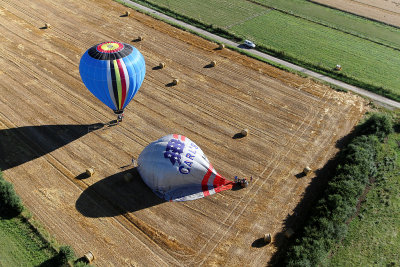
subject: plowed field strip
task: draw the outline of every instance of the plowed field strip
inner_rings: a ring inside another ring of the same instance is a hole
[[[388,9],[382,8],[376,5],[372,5],[364,2],[364,1],[351,0],[349,1],[356,2],[358,4],[369,7],[373,9],[377,9],[385,12],[394,14],[399,15],[400,15],[400,12],[398,12]],[[395,3],[394,1],[391,2]]]

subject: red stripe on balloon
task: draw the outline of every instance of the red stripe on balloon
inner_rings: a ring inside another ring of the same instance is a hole
[[[186,136],[185,138],[185,136],[181,136],[181,140],[184,141],[185,141]]]
[[[173,138],[175,139],[179,139],[177,134],[173,134]]]
[[[213,183],[214,189],[216,193],[226,190],[232,189],[233,185],[233,182],[225,179],[218,173],[217,173]]]
[[[123,68],[122,66],[121,59],[117,59],[118,69],[119,67],[119,72],[121,80],[122,91],[121,106],[120,105],[119,110],[120,108],[121,110],[124,105],[124,103],[126,99],[126,89],[127,91],[126,84],[125,73]]]
[[[213,185],[216,192],[219,192],[218,187],[222,185],[224,181],[224,180],[219,173],[217,173],[215,178],[214,179]]]
[[[202,184],[202,189],[204,196],[205,197],[209,195],[210,195],[208,188],[208,181],[212,173],[213,168],[211,164],[211,162],[208,168],[208,170],[207,172],[203,178],[202,182],[201,186]]]

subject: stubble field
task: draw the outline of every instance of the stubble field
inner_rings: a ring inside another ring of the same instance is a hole
[[[364,100],[351,94],[341,93],[228,50],[216,50],[216,45],[141,14],[131,11],[131,17],[121,16],[127,9],[113,1],[27,1],[5,0],[0,5],[1,48],[0,61],[3,67],[0,72],[0,166],[6,178],[12,182],[25,204],[61,243],[70,244],[80,256],[89,250],[95,253],[97,266],[143,265],[148,266],[190,266],[224,264],[230,266],[265,265],[284,239],[280,234],[286,226],[296,229],[296,221],[301,219],[302,210],[297,207],[304,197],[312,198],[313,192],[307,189],[312,181],[323,182],[324,178],[313,175],[300,178],[295,177],[307,165],[320,171],[337,150],[337,145],[359,120],[366,109]],[[148,143],[170,133],[186,135],[200,146],[220,174],[231,180],[235,175],[254,177],[253,183],[246,189],[224,192],[195,201],[180,203],[162,202],[143,183],[135,170],[128,166],[132,157],[136,158]],[[80,56],[92,45],[109,40],[131,43],[141,51],[146,61],[147,73],[142,87],[126,110],[124,123],[109,128],[106,123],[114,119],[112,112],[90,94],[81,82],[78,69]],[[267,231],[277,238],[270,246],[260,246],[258,241]],[[233,138],[242,128],[249,128],[251,135],[241,139]],[[94,177],[86,178],[82,174],[88,166],[96,169]],[[182,82],[176,86],[169,86],[173,78],[179,78]],[[206,67],[212,59],[218,61],[215,68]],[[124,174],[133,173],[133,180],[125,181]],[[145,37],[142,42],[132,42],[139,34]],[[162,61],[167,63],[165,69],[154,68]],[[51,29],[41,29],[46,22],[51,24]],[[290,216],[296,208],[296,216]]]

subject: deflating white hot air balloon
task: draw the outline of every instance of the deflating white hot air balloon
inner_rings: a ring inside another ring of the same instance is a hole
[[[227,180],[217,173],[208,160],[201,149],[195,143],[185,136],[175,134],[171,134],[163,137],[147,146],[140,154],[138,160],[138,170],[144,182],[160,197],[168,201],[184,201],[197,199],[225,190],[232,189],[234,182]]]

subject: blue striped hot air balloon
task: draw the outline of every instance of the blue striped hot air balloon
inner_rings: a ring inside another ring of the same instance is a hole
[[[103,42],[92,47],[85,52],[80,61],[79,69],[82,80],[91,93],[111,109],[117,114],[122,114],[124,109],[136,94],[143,82],[145,74],[145,63],[143,55],[133,46],[125,43],[117,42]]]

